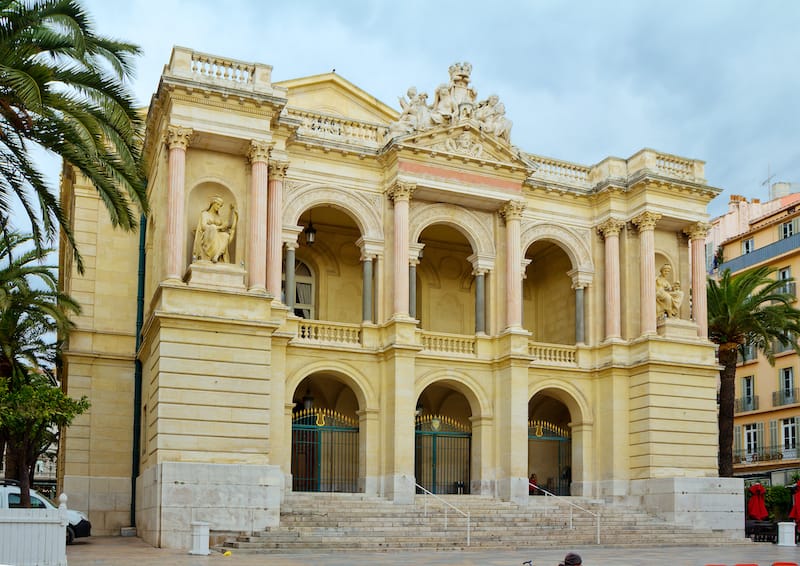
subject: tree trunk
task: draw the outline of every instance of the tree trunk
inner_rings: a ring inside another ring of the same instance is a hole
[[[733,342],[719,345],[719,362],[722,367],[720,371],[719,407],[718,420],[718,438],[719,442],[718,455],[718,472],[720,477],[733,477],[733,441],[735,397],[735,377],[737,361],[738,345]]]

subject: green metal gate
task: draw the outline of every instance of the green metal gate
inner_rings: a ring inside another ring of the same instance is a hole
[[[438,415],[422,415],[416,418],[415,445],[415,468],[416,482],[426,489],[437,494],[465,494],[470,492],[471,428],[449,417]]]
[[[539,486],[557,495],[570,495],[571,473],[571,442],[570,431],[547,421],[539,420],[530,420],[528,424],[528,440],[529,462],[538,477]]]
[[[294,414],[292,422],[292,487],[294,491],[319,492],[358,492],[358,467],[359,433],[358,423],[354,420],[334,411],[326,409],[307,409]]]

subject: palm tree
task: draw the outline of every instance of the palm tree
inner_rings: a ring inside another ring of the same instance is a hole
[[[125,82],[132,74],[132,59],[141,52],[137,46],[95,34],[87,14],[76,0],[0,0],[0,222],[11,217],[14,195],[30,218],[35,244],[40,248],[55,238],[60,224],[81,272],[82,263],[64,211],[29,152],[30,145],[35,144],[55,153],[73,165],[94,184],[109,213],[113,225],[129,230],[136,230],[138,213],[134,212],[132,205],[147,212],[145,181],[141,159],[142,119]]]
[[[59,390],[52,373],[58,348],[55,339],[57,334],[64,335],[72,325],[69,315],[80,312],[78,304],[68,296],[58,290],[55,267],[41,264],[32,236],[4,230],[4,237],[0,238],[0,414],[0,454],[6,453],[6,478],[21,480],[22,504],[27,501],[28,478],[30,474],[31,454],[41,446],[46,430],[45,421],[55,419],[62,401],[58,394],[40,390],[49,388]],[[53,401],[56,407],[55,413],[50,406],[24,406],[36,400]],[[63,407],[71,407],[68,400]],[[38,443],[34,450],[31,443]],[[43,249],[47,254],[53,250]]]
[[[738,353],[746,345],[752,345],[764,354],[770,363],[774,362],[773,344],[779,343],[784,347],[790,346],[800,354],[797,338],[800,334],[800,311],[791,306],[794,296],[783,291],[788,280],[778,280],[772,277],[776,269],[765,266],[732,276],[729,270],[725,270],[718,281],[709,278],[707,286],[709,339],[718,345],[718,358],[720,366],[719,412],[718,416],[719,438],[718,464],[720,477],[733,477],[733,440],[735,393],[735,377]]]

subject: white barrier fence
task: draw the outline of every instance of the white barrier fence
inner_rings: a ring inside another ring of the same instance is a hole
[[[66,551],[66,528],[68,521],[67,516],[66,497],[63,495],[58,509],[0,509],[0,564],[8,564],[16,566],[67,566]]]

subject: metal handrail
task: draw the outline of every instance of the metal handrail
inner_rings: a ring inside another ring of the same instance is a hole
[[[471,530],[470,519],[470,512],[465,512],[425,488],[419,484],[415,483],[416,488],[422,491],[424,494],[432,496],[440,502],[446,505],[445,510],[445,529],[447,529],[448,521],[448,507],[451,508],[466,518],[466,527],[467,532],[466,545],[470,547],[470,534]],[[428,497],[425,498],[424,514],[427,518],[427,513]]]
[[[546,496],[550,496],[566,503],[570,506],[569,529],[573,530],[573,507],[581,510],[595,517],[596,527],[596,539],[598,546],[600,543],[600,515],[582,507],[562,497],[558,496],[539,486],[530,482],[529,483],[529,488],[533,488],[544,493]]]

